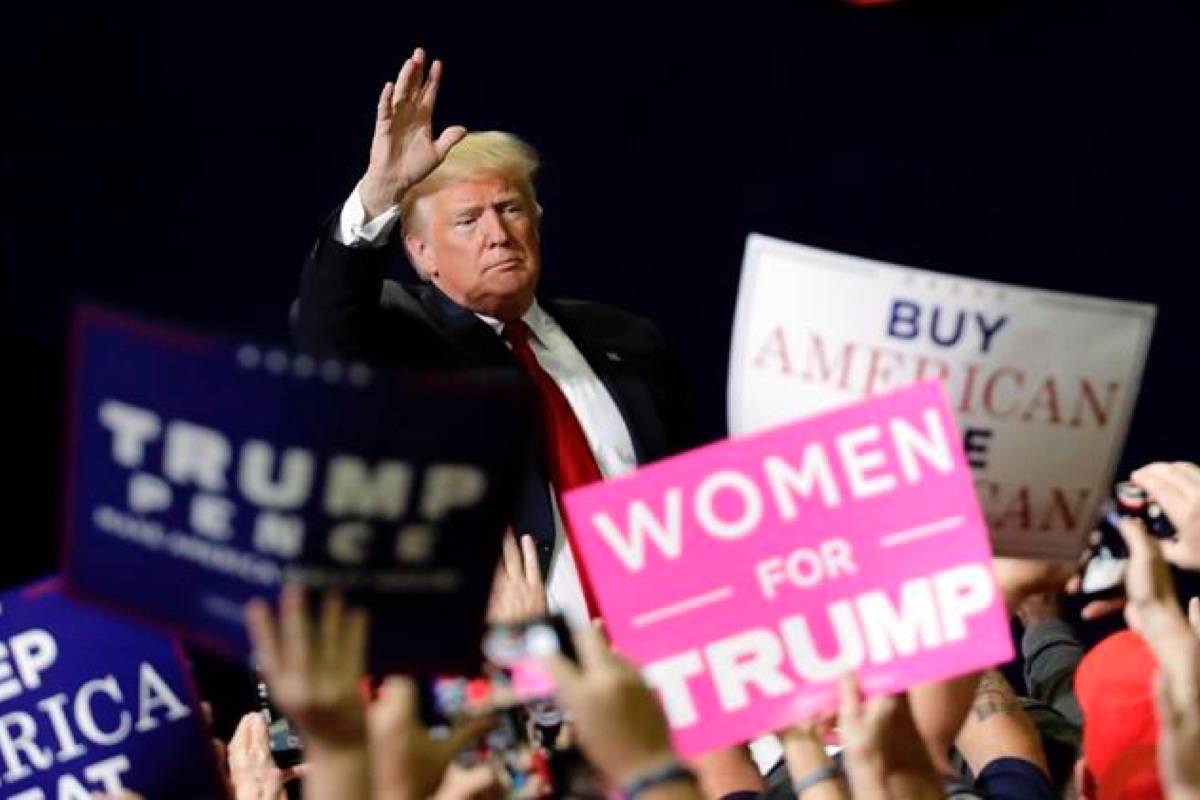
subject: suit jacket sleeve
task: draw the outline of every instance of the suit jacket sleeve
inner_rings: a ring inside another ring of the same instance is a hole
[[[383,320],[380,298],[385,273],[395,254],[394,239],[386,246],[374,248],[352,248],[335,241],[331,234],[331,226],[337,224],[336,212],[323,227],[304,264],[300,279],[299,296],[291,308],[290,325],[293,336],[300,348],[320,357],[372,359],[380,355],[379,350],[385,340],[382,334]]]

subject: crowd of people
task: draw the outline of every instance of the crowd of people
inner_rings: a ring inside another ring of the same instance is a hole
[[[585,785],[518,784],[518,775],[488,743],[499,722],[493,714],[430,725],[423,719],[420,683],[411,676],[392,675],[365,692],[368,615],[331,591],[312,609],[310,595],[296,584],[285,587],[277,607],[260,600],[247,607],[247,625],[274,704],[297,728],[303,743],[303,763],[280,767],[270,747],[267,718],[257,709],[244,714],[230,742],[212,741],[233,800],[283,800],[289,783],[302,783],[302,797],[320,800],[573,796],[663,798],[775,796],[828,800],[843,798],[1164,798],[1184,800],[1200,797],[1200,596],[1181,607],[1171,573],[1195,571],[1200,550],[1200,467],[1190,463],[1152,464],[1134,474],[1161,501],[1177,532],[1173,539],[1161,542],[1136,519],[1121,520],[1120,532],[1128,552],[1122,609],[1128,627],[1086,650],[1057,602],[1075,573],[1058,563],[996,559],[995,574],[1010,610],[1022,626],[1023,684],[1020,692],[997,669],[915,688],[903,694],[865,699],[852,673],[841,677],[839,709],[777,732],[784,749],[783,764],[761,779],[743,747],[720,751],[686,763],[674,753],[664,713],[634,667],[610,646],[599,623],[575,631],[575,656],[549,655],[542,661],[558,686],[552,698],[566,721],[548,748],[580,752],[594,773]],[[492,598],[491,618],[508,622],[546,610],[530,598],[543,589],[535,562],[510,537]]]
[[[494,582],[488,620],[507,625],[558,610],[575,623],[574,654],[549,653],[540,660],[556,687],[551,698],[452,719],[430,717],[421,679],[397,674],[373,681],[366,674],[367,614],[330,592],[319,599],[295,584],[285,587],[276,606],[260,600],[247,607],[247,624],[272,704],[298,731],[304,754],[300,764],[277,763],[266,715],[249,708],[229,742],[213,740],[231,799],[280,800],[297,783],[308,800],[579,796],[639,798],[802,797],[807,800],[961,797],[1024,798],[1200,798],[1200,598],[1178,598],[1174,578],[1200,572],[1200,466],[1159,462],[1135,471],[1131,480],[1158,502],[1173,525],[1173,537],[1160,540],[1132,516],[1119,520],[1125,592],[1084,606],[1083,624],[1121,607],[1129,628],[1088,646],[1062,596],[1084,591],[1076,565],[997,557],[995,576],[1020,636],[1020,664],[915,687],[900,695],[866,697],[852,673],[841,677],[839,708],[776,732],[784,754],[777,765],[757,765],[744,744],[685,761],[674,752],[665,714],[635,668],[608,642],[561,535],[556,496],[588,481],[610,478],[686,446],[678,383],[655,330],[641,319],[606,307],[536,300],[540,209],[530,182],[537,155],[513,137],[448,128],[435,138],[429,125],[442,68],[418,49],[380,94],[369,168],[356,190],[323,231],[308,260],[292,322],[301,345],[316,354],[368,358],[411,366],[517,364],[530,375],[541,397],[547,453],[536,476],[543,490],[523,497],[510,534]],[[425,285],[412,291],[384,281],[383,250],[388,241],[399,241]]]

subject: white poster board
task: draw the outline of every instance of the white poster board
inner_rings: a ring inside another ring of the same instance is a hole
[[[807,416],[923,379],[941,378],[962,432],[978,495],[998,554],[1074,559],[1110,486],[1135,402],[1157,310],[1151,305],[1044,291],[903,267],[750,234],[745,251],[733,335],[729,380],[729,429],[736,436]]]

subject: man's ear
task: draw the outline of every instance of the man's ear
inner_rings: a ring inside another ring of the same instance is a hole
[[[437,274],[436,262],[432,249],[424,239],[413,233],[405,233],[404,238],[404,244],[410,262],[422,280],[431,281]]]

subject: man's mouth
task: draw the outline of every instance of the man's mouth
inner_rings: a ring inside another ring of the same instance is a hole
[[[523,260],[519,257],[515,256],[485,266],[484,273],[496,270],[505,270],[520,265]]]

